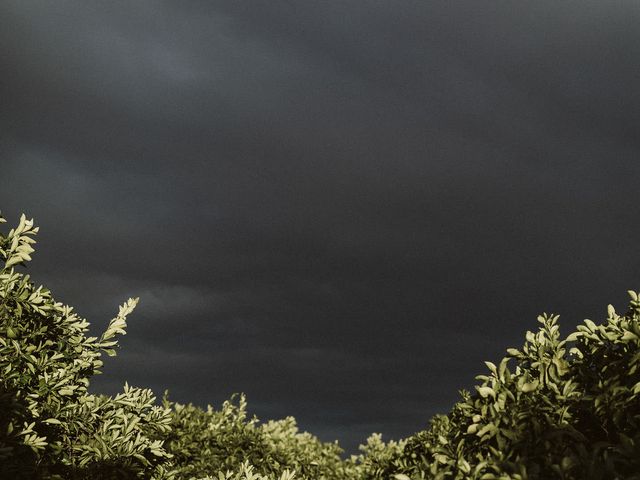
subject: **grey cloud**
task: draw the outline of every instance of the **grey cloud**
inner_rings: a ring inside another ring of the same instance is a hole
[[[24,211],[42,227],[30,272],[101,330],[128,296],[141,296],[118,358],[108,360],[94,388],[113,392],[127,379],[160,393],[168,387],[180,402],[219,403],[234,391],[246,390],[262,419],[295,415],[301,425],[327,439],[340,438],[351,450],[373,430],[399,437],[423,427],[431,414],[443,411],[482,369],[482,360],[498,360],[508,346],[517,345],[542,311],[560,313],[564,332],[584,318],[600,319],[608,302],[623,309],[626,289],[637,287],[637,254],[638,102],[636,74],[638,8],[633,2],[531,2],[515,7],[511,2],[320,2],[156,2],[116,3],[9,1],[0,6],[0,61],[3,108],[0,117],[0,208],[12,220]]]

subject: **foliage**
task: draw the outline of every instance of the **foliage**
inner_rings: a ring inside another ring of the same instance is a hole
[[[124,392],[112,399],[87,393],[90,377],[100,372],[102,351],[112,355],[117,342],[114,337],[125,332],[127,315],[134,309],[138,299],[128,299],[100,338],[86,336],[89,324],[69,307],[55,301],[49,291],[41,286],[36,288],[28,276],[17,272],[14,268],[29,261],[38,228],[22,215],[18,226],[6,235],[0,235],[0,259],[4,264],[0,270],[0,411],[0,477],[51,478],[94,478],[98,475],[120,478],[170,478],[162,463],[168,457],[159,438],[168,428],[169,412],[155,405],[151,391],[126,386]]]
[[[386,443],[382,439],[382,435],[378,433],[374,433],[367,438],[365,445],[360,445],[359,449],[361,452],[358,456],[353,455],[348,462],[356,467],[358,474],[358,478],[364,479],[387,478],[394,469],[395,465],[394,460],[402,453],[407,441],[406,440],[394,441],[392,440]]]
[[[566,340],[561,340],[556,316],[545,315],[537,317],[542,326],[536,334],[528,331],[523,349],[507,349],[508,355],[497,365],[485,361],[490,373],[476,377],[481,383],[474,394],[462,390],[462,398],[447,416],[436,417],[430,428],[409,438],[403,452],[392,460],[385,473],[394,473],[397,478],[472,479],[640,479],[640,324],[640,304],[637,293],[630,291],[631,301],[629,311],[620,317],[609,304],[607,322],[601,326],[587,319]],[[508,369],[510,359],[516,360],[515,372]]]
[[[497,364],[486,362],[487,374],[476,377],[480,382],[472,392],[460,391],[461,398],[447,415],[435,415],[428,428],[402,441],[383,442],[380,434],[370,435],[360,454],[343,461],[338,443],[325,443],[309,433],[299,432],[294,417],[260,424],[255,416],[249,418],[244,394],[226,401],[219,410],[175,403],[165,397],[159,405],[150,390],[126,385],[121,393],[113,397],[88,393],[90,377],[101,372],[101,354],[115,355],[116,335],[125,333],[126,319],[137,305],[137,299],[128,299],[100,337],[87,337],[88,323],[67,306],[55,301],[47,288],[34,286],[29,277],[15,270],[30,260],[37,228],[23,214],[17,227],[0,239],[0,478],[84,479],[103,478],[123,479],[134,478],[180,480],[281,480],[550,479],[640,479],[640,299],[632,290],[629,310],[620,317],[609,304],[606,323],[599,325],[588,319],[562,341],[556,315],[540,315],[538,333],[528,332],[522,349],[507,348],[507,356]]]
[[[237,404],[234,403],[235,397],[223,403],[221,410],[217,411],[210,406],[205,410],[195,406],[172,403],[165,397],[164,405],[172,411],[171,431],[165,438],[165,448],[172,456],[180,479],[205,477],[213,471],[241,471],[243,464],[248,462],[257,474],[275,477],[286,470],[293,472],[304,478],[327,479],[349,477],[348,467],[339,456],[342,451],[337,444],[323,443],[308,432],[300,433],[293,416],[259,425],[257,417],[247,418],[247,403],[244,395],[239,395]]]
[[[297,477],[295,473],[287,469],[284,470],[279,477],[267,476],[254,472],[254,466],[247,461],[240,464],[236,471],[228,470],[224,473],[220,471],[217,476],[206,476],[199,480],[272,480],[276,478],[280,480],[297,480]]]
[[[336,442],[332,443],[321,442],[318,438],[307,432],[299,432],[295,418],[291,417],[275,421],[272,420],[262,425],[261,429],[265,437],[270,450],[270,455],[275,461],[277,465],[282,465],[293,469],[306,477],[320,480],[357,478],[357,470],[354,466],[342,461],[340,455],[343,451]]]
[[[233,400],[224,402],[221,411],[216,411],[210,406],[205,410],[190,404],[186,405],[169,402],[166,393],[163,402],[164,407],[171,410],[171,431],[165,438],[166,449],[172,454],[175,463],[180,466],[180,478],[204,477],[214,470],[235,470],[246,460],[260,465],[261,453],[265,448],[264,442],[256,426],[256,418],[246,421],[246,401],[244,396],[240,397],[238,405],[234,405]]]
[[[293,479],[294,468],[302,479],[308,474],[316,478],[334,478],[345,470],[337,444],[324,444],[308,433],[298,433],[293,418],[257,425],[257,418],[247,419],[245,396],[241,396],[237,405],[231,400],[224,403],[220,411],[169,402],[166,396],[162,405],[157,405],[151,390],[125,386],[123,392],[113,397],[89,394],[89,379],[100,372],[102,352],[115,356],[116,334],[125,334],[127,316],[132,312],[138,300],[128,299],[100,337],[87,337],[89,323],[77,315],[72,308],[55,301],[50,291],[41,286],[36,288],[29,277],[15,270],[30,260],[37,228],[23,214],[18,226],[6,235],[0,235],[0,259],[4,263],[0,274],[0,478],[58,478],[62,479],[121,478],[179,479],[216,477],[237,480],[270,478]]]

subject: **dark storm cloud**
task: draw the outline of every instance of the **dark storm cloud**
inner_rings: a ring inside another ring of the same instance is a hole
[[[42,227],[32,273],[101,330],[127,296],[141,296],[118,358],[108,360],[96,387],[114,393],[124,381],[152,387],[158,395],[167,387],[176,400],[218,404],[235,391],[247,392],[250,406],[263,419],[294,415],[304,428],[352,449],[374,430],[396,438],[423,428],[433,413],[447,411],[460,388],[470,388],[485,359],[498,360],[507,346],[518,346],[541,312],[560,312],[565,332],[584,317],[602,318],[607,302],[625,308],[625,290],[638,287],[637,223],[638,131],[640,124],[638,6],[631,2],[250,2],[7,2],[0,5],[1,169],[0,208],[13,220],[24,210]]]

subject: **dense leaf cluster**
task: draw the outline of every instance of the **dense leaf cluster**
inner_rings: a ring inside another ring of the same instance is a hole
[[[342,449],[335,443],[325,443],[308,433],[300,433],[293,417],[260,424],[255,416],[248,420],[247,413],[247,403],[244,395],[240,395],[234,404],[235,398],[224,402],[221,409],[217,411],[210,406],[205,410],[195,406],[172,403],[165,398],[163,404],[172,411],[171,431],[165,438],[165,449],[172,455],[173,463],[179,466],[179,478],[205,478],[213,471],[236,471],[246,462],[253,467],[255,472],[263,475],[276,476],[286,470],[296,472],[298,476],[320,479],[351,478],[353,469],[341,460]]]
[[[468,479],[640,479],[640,303],[635,292],[630,291],[631,301],[629,311],[622,317],[609,304],[607,322],[600,326],[588,320],[566,339],[561,341],[556,316],[543,315],[537,318],[542,325],[537,333],[528,332],[522,349],[508,349],[508,355],[497,365],[487,361],[488,374],[475,377],[483,383],[475,387],[476,393],[461,391],[462,400],[456,403],[449,414],[435,416],[430,428],[408,439],[402,452],[387,461],[372,478],[399,478]],[[509,360],[516,360],[514,371],[509,368]]]
[[[168,430],[171,419],[169,410],[156,405],[151,390],[126,387],[122,393],[113,398],[88,394],[89,377],[100,372],[102,352],[114,355],[115,335],[124,333],[126,318],[138,301],[131,298],[123,305],[100,338],[86,336],[89,324],[69,307],[55,301],[48,290],[41,286],[36,288],[28,276],[17,272],[15,267],[29,260],[38,228],[23,215],[18,226],[0,239],[0,260],[5,261],[0,271],[0,431],[0,478],[99,478],[137,476],[141,478],[169,478],[164,462],[169,458],[161,439]]]
[[[126,386],[113,398],[88,392],[90,377],[101,372],[101,354],[115,355],[116,335],[125,333],[126,321],[138,299],[128,299],[100,337],[87,337],[88,323],[69,307],[55,301],[47,288],[36,286],[16,268],[31,260],[37,227],[23,215],[18,226],[0,237],[0,478],[85,479],[116,479],[319,480],[508,479],[640,479],[640,301],[637,293],[630,291],[630,309],[621,317],[609,304],[607,321],[599,326],[588,319],[563,341],[557,324],[558,316],[542,314],[538,332],[528,332],[522,349],[509,349],[500,364],[486,362],[488,373],[480,376],[474,392],[461,391],[461,398],[447,415],[435,415],[427,429],[401,441],[384,443],[379,434],[372,434],[360,448],[361,453],[343,461],[338,443],[326,443],[305,432],[300,432],[293,417],[262,423],[254,416],[249,419],[245,395],[231,397],[219,410],[175,403],[166,397],[158,403],[150,390]]]

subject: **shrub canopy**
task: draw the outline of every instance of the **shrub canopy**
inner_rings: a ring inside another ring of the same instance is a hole
[[[446,415],[435,415],[427,429],[401,441],[384,443],[379,434],[372,434],[360,448],[361,453],[343,461],[338,443],[324,443],[307,432],[299,432],[294,417],[260,424],[256,417],[248,418],[245,395],[234,396],[218,410],[171,402],[166,395],[160,404],[149,389],[126,386],[114,397],[88,393],[89,379],[100,372],[102,354],[115,355],[118,334],[125,334],[127,316],[133,311],[139,299],[127,299],[100,337],[87,337],[89,323],[69,307],[55,301],[50,291],[16,270],[30,260],[38,228],[22,214],[18,226],[0,237],[0,478],[86,479],[107,478],[254,480],[290,480],[301,478],[318,480],[499,479],[640,479],[640,301],[636,292],[629,290],[630,306],[622,316],[609,304],[605,323],[599,325],[588,319],[564,340],[560,335],[557,315],[540,315],[538,332],[527,332],[521,349],[510,348],[499,363],[485,362],[488,372],[475,378],[480,382],[472,392],[461,390],[461,398]]]

